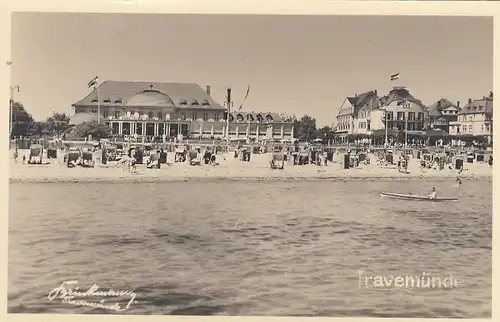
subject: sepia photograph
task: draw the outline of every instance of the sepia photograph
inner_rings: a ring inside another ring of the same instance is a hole
[[[442,318],[492,318],[493,65],[493,16],[402,15],[317,15],[36,12],[20,11],[11,13],[9,60],[5,62],[9,75],[9,157],[7,314],[52,314],[246,316]]]

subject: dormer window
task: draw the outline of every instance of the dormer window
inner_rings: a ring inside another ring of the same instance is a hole
[[[273,119],[271,115],[269,113],[266,117],[266,120],[269,122],[273,122]]]
[[[198,101],[195,99],[191,101],[191,105],[199,105]]]
[[[98,100],[97,99],[93,99],[92,98],[91,103],[98,103]]]
[[[207,106],[210,105],[208,100],[203,100],[202,103],[203,106]]]
[[[163,113],[162,112],[158,112],[157,115],[158,119],[161,119],[159,120],[163,119]]]
[[[247,116],[247,120],[248,120],[252,122],[254,121],[254,118],[252,114],[248,114]]]
[[[116,104],[122,104],[122,100],[120,99],[118,99],[113,102]]]
[[[257,117],[257,121],[262,122],[263,120],[263,118],[261,114],[258,114]]]
[[[182,100],[180,100],[179,104],[182,105],[187,105],[187,101],[184,99]]]
[[[111,100],[110,99],[106,99],[102,102],[104,103],[108,103],[107,104],[111,103]]]
[[[244,118],[242,114],[238,114],[237,117],[237,121],[240,122],[244,121]]]

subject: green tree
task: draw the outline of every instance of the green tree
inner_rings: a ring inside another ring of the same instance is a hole
[[[53,112],[53,115],[47,118],[45,124],[46,122],[46,130],[50,133],[57,135],[57,137],[60,137],[61,133],[68,129],[71,126],[69,125],[70,119],[69,114]]]
[[[32,121],[28,126],[24,135],[27,136],[36,136],[40,137],[48,133],[47,129],[46,122],[42,122]]]
[[[331,127],[329,126],[325,126],[317,130],[316,134],[316,138],[320,138],[324,140],[325,142],[329,141],[333,139],[333,131]]]
[[[316,138],[317,131],[315,118],[311,117],[307,115],[305,115],[299,120],[295,119],[294,124],[294,131],[296,135],[294,136],[300,141],[310,141]]]
[[[110,138],[112,135],[112,130],[107,124],[103,123],[98,124],[96,120],[91,122],[85,122],[77,125],[71,130],[71,135],[77,137],[87,137],[92,134],[92,138],[99,139],[106,138]]]
[[[12,132],[11,136],[13,137],[26,136],[26,132],[29,126],[33,121],[32,115],[28,113],[24,107],[20,102],[13,102],[12,109],[12,114],[9,120],[9,126],[12,122]]]

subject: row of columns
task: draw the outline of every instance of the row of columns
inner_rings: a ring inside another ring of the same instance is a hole
[[[245,135],[248,137],[250,137],[250,125],[246,125]],[[281,137],[284,137],[284,125],[281,125],[280,134]],[[260,128],[257,124],[255,136],[257,136],[258,137],[260,133]],[[235,132],[236,136],[239,136],[240,132],[239,129],[239,125],[236,126],[236,130]],[[224,125],[223,132],[224,133],[227,135],[229,130],[228,131],[227,125]],[[293,138],[293,132],[294,128],[292,126],[292,131],[291,135]]]
[[[146,134],[147,125],[149,124],[153,124],[154,128],[153,132],[153,136],[159,136],[160,130],[159,132],[160,124],[164,125],[163,133],[169,133],[172,124],[179,126],[183,123],[160,123],[142,122],[140,123],[136,122],[114,122],[112,121],[108,123],[112,129],[114,128],[115,124],[118,124],[118,134],[121,135],[123,134],[123,125],[124,123],[128,123],[129,125],[129,134],[133,135],[134,134],[136,133],[138,126],[136,125],[141,124],[142,126],[141,133],[137,133],[137,135],[140,135],[145,136]]]
[[[141,122],[142,127],[141,133],[136,133],[139,135],[146,136],[146,129],[148,124],[153,124],[154,126],[153,136],[160,136],[159,132],[160,124],[164,124],[164,129],[163,133],[170,134],[171,125],[173,124],[179,126],[187,123],[161,123]],[[123,134],[123,124],[128,123],[130,127],[129,132],[131,135],[135,134],[137,130],[137,126],[138,122],[116,122],[110,121],[110,127],[114,128],[114,124],[118,124],[118,134],[121,135]],[[199,125],[199,135],[203,134],[203,130],[206,126],[210,127],[210,133],[213,137],[214,133],[214,124],[192,123],[191,125],[195,124]],[[245,129],[240,132],[240,127],[238,124],[236,127],[236,136],[238,136],[244,132],[247,137],[250,137],[250,125],[245,125]],[[227,123],[223,125],[222,133],[228,135],[228,130]],[[281,125],[280,133],[281,137],[284,137],[284,125]],[[257,124],[256,131],[256,136],[258,137],[260,133],[260,128]],[[294,129],[292,128],[291,138],[293,134]]]

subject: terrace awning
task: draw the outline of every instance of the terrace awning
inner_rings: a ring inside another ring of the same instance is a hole
[[[448,137],[449,135],[446,131],[439,129],[430,129],[426,131],[426,135],[429,137]]]
[[[407,135],[422,136],[422,137],[426,136],[426,132],[425,131],[413,130],[408,130],[407,133]]]
[[[386,130],[373,130],[371,135],[374,137],[385,137],[386,132],[384,131]],[[387,135],[393,137],[397,137],[398,135],[398,131],[393,129],[389,129],[387,132]]]

